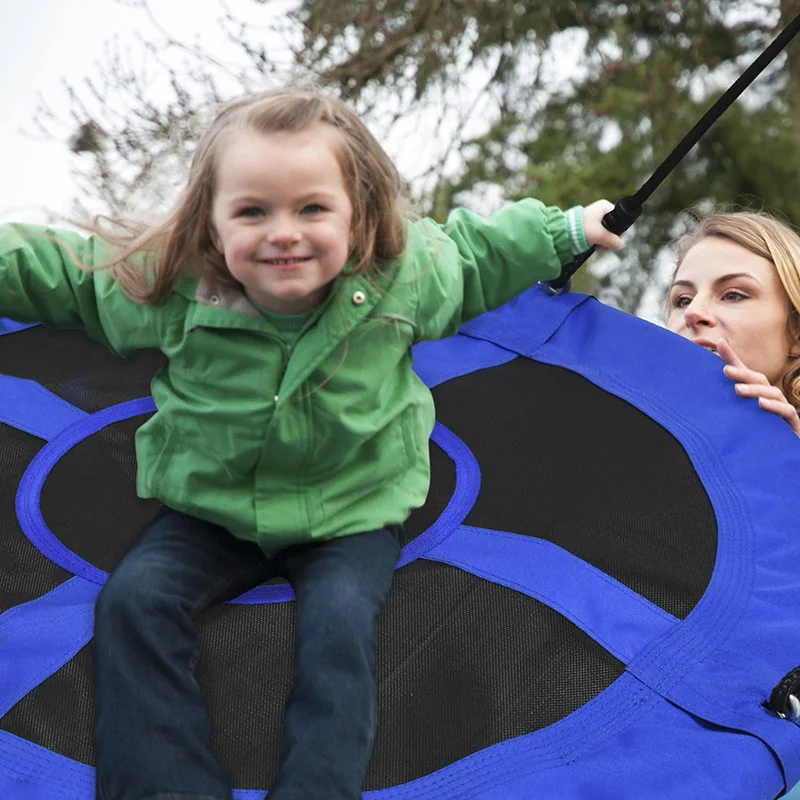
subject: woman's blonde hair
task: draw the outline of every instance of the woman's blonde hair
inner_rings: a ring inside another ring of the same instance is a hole
[[[788,299],[790,333],[795,337],[800,335],[800,236],[786,224],[763,212],[742,211],[712,214],[700,220],[694,232],[680,239],[678,243],[678,258],[673,280],[688,251],[702,240],[711,237],[726,239],[771,262],[775,267]],[[782,380],[781,388],[788,401],[797,408],[800,408],[800,360],[789,367]]]
[[[145,228],[118,223],[122,233],[100,233],[116,248],[113,258],[101,267],[110,268],[116,281],[130,298],[141,303],[156,303],[168,293],[184,268],[228,285],[238,285],[227,269],[223,257],[214,247],[211,236],[211,217],[216,185],[216,173],[220,150],[231,132],[243,130],[266,134],[299,132],[320,124],[332,126],[339,133],[336,152],[352,208],[352,227],[349,257],[355,272],[377,269],[397,259],[403,252],[406,242],[405,218],[407,207],[397,170],[389,157],[358,116],[343,103],[315,91],[279,90],[240,98],[225,106],[200,138],[193,156],[185,189],[171,212],[162,223]]]

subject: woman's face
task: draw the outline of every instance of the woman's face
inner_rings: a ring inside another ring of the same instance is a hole
[[[667,328],[714,352],[720,339],[726,340],[747,367],[764,374],[771,384],[778,385],[790,363],[789,355],[800,355],[800,345],[790,332],[788,299],[773,263],[728,240],[717,237],[708,237],[700,241],[689,250],[680,266],[670,287],[669,300],[670,311]]]

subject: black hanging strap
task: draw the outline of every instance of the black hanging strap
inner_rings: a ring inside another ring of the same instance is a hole
[[[701,118],[657,168],[646,182],[634,195],[624,197],[617,202],[613,210],[604,216],[603,225],[610,231],[618,235],[627,230],[641,214],[644,203],[698,141],[727,109],[800,31],[800,14],[798,14],[782,31]],[[577,256],[573,262],[563,267],[560,277],[548,282],[547,286],[556,293],[564,287],[576,271],[596,251],[593,245],[589,250]]]

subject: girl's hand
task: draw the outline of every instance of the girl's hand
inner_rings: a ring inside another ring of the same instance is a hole
[[[617,251],[621,249],[623,245],[621,237],[607,230],[602,224],[602,218],[614,208],[614,204],[603,199],[584,207],[582,220],[585,238],[590,245],[596,246],[598,250],[612,250]]]
[[[794,407],[788,402],[780,389],[771,385],[765,376],[747,368],[726,341],[720,340],[717,344],[717,352],[725,362],[724,372],[727,377],[736,383],[735,390],[739,396],[747,398],[757,398],[760,407],[783,418],[797,435],[800,436],[800,418]]]

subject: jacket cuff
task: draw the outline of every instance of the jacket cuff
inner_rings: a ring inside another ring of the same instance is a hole
[[[574,257],[590,249],[591,245],[586,240],[583,227],[583,206],[576,206],[565,212],[565,222],[569,236],[570,245]]]

